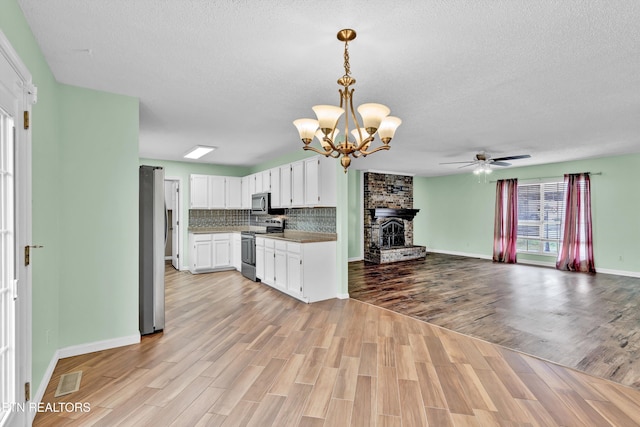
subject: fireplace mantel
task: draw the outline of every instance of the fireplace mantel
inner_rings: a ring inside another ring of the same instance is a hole
[[[373,209],[368,209],[370,213],[373,220],[380,218],[396,218],[405,219],[411,221],[419,211],[419,209],[405,209],[383,208],[377,208]]]

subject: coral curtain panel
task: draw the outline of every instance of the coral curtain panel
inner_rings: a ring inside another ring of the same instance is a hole
[[[494,228],[493,261],[497,262],[512,263],[516,263],[517,247],[517,228],[518,224],[517,203],[517,179],[497,180],[496,191],[496,202]]]
[[[578,174],[566,174],[563,179],[566,185],[565,204],[565,212],[563,224],[562,240],[556,263],[556,268],[562,270],[595,273],[595,267],[592,240],[592,223],[591,212],[590,179],[589,173],[582,173]]]

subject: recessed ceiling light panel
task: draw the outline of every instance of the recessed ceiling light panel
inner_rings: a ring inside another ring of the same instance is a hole
[[[209,153],[217,148],[217,147],[206,146],[202,146],[198,145],[189,150],[183,157],[189,159],[198,159]]]

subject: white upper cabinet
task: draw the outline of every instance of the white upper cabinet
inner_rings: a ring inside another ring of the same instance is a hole
[[[305,189],[304,194],[304,202],[305,206],[309,206],[318,205],[320,202],[320,171],[319,158],[313,157],[315,158],[307,159],[304,162],[304,184]]]
[[[238,177],[233,177],[191,174],[190,179],[190,209],[239,209],[243,208],[242,192],[242,178]]]
[[[238,177],[226,177],[226,183],[225,187],[226,195],[226,200],[225,207],[228,209],[242,209],[243,206],[242,201],[242,178]]]
[[[251,198],[252,195],[261,192],[261,190],[257,190],[256,184],[256,174],[251,174],[253,175],[249,175],[249,197]]]
[[[209,176],[209,209],[225,209],[226,205],[226,177],[222,176]]]
[[[266,192],[271,192],[271,206],[275,208],[306,207],[335,207],[337,202],[336,193],[336,175],[338,162],[334,159],[321,156],[317,156],[267,170],[243,177],[229,177],[192,174],[190,182],[190,209],[251,209],[251,195]]]
[[[291,207],[291,166],[288,164],[279,167],[279,178],[280,198],[279,196],[280,206],[278,207],[284,208]]]
[[[270,171],[271,193],[271,206],[275,208],[279,208],[283,207],[282,205],[281,198],[282,190],[281,192],[280,170],[279,168],[275,168]]]
[[[299,161],[291,164],[291,203],[292,207],[304,207],[304,165],[305,161]]]
[[[266,170],[260,173],[262,177],[262,192],[271,192],[272,190],[271,175],[272,170]]]
[[[254,173],[255,185],[255,191],[251,194],[258,193],[262,193],[263,191],[263,177],[262,173],[256,173],[255,175]]]
[[[246,177],[242,177],[242,193],[241,208],[244,209],[250,209],[251,207],[251,197],[249,181],[250,181],[250,176],[244,176]]]
[[[207,175],[190,175],[190,209],[209,209],[209,180]]]
[[[305,192],[305,206],[309,207],[316,206],[323,206],[328,207],[337,205],[336,188],[337,183],[336,174],[338,161],[332,158],[328,158],[321,156],[317,156],[304,160]]]

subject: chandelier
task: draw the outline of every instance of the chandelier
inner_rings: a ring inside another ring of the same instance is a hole
[[[341,163],[346,173],[351,161],[350,156],[356,158],[374,153],[381,150],[390,150],[389,144],[397,128],[401,123],[400,119],[389,115],[390,109],[382,104],[368,103],[358,106],[357,110],[362,119],[362,123],[358,121],[354,110],[352,97],[354,90],[351,86],[357,82],[350,74],[348,43],[356,38],[356,32],[350,28],[338,31],[337,38],[344,43],[344,66],[345,74],[336,81],[343,88],[339,89],[340,97],[340,106],[326,105],[317,105],[312,107],[318,120],[305,118],[296,120],[292,123],[297,127],[301,139],[304,144],[303,149],[313,151],[328,157],[338,158],[342,156]],[[338,121],[348,108],[348,111],[344,118],[344,134],[339,137]],[[376,132],[383,144],[373,149],[369,148]],[[321,145],[320,149],[310,145],[314,137],[318,139]],[[354,128],[349,132],[349,124],[351,120]]]

